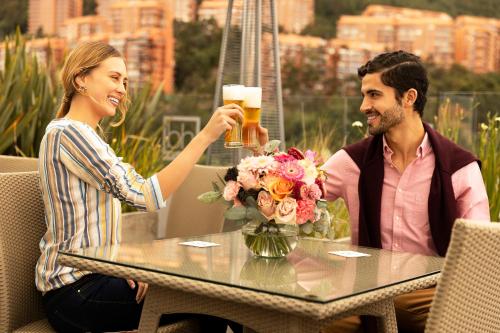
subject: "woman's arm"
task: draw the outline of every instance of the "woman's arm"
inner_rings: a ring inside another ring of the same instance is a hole
[[[232,118],[243,117],[243,111],[240,106],[234,104],[230,104],[218,108],[214,113],[205,127],[200,131],[180,154],[168,165],[160,171],[157,175],[163,198],[166,199],[171,194],[176,191],[186,178],[196,163],[202,155],[208,146],[212,143],[224,132],[231,129],[237,122]]]

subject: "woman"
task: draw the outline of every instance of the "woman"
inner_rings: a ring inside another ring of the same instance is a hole
[[[115,116],[117,109],[121,118],[114,126],[124,121],[127,98],[127,72],[123,58],[113,47],[101,42],[86,42],[77,46],[70,54],[62,70],[62,82],[64,90],[64,98],[56,117],[48,126],[41,143],[39,160],[41,187],[45,205],[47,230],[40,243],[41,254],[36,267],[36,286],[43,294],[44,305],[49,321],[56,330],[64,332],[111,331],[137,329],[144,297],[148,287],[145,283],[106,276],[59,265],[56,260],[58,250],[117,244],[120,240],[121,201],[143,210],[156,210],[164,206],[166,198],[178,188],[207,147],[237,122],[233,118],[242,117],[242,110],[238,105],[232,104],[218,108],[207,124],[172,163],[148,179],[141,178],[129,164],[122,162],[96,132],[102,118]],[[262,142],[267,141],[267,131],[261,128]],[[210,325],[220,324],[215,318],[208,318]],[[182,315],[168,316],[167,321],[179,319]],[[220,328],[225,331],[225,323],[223,322]]]

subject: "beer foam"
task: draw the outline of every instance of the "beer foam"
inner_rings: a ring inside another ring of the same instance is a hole
[[[254,108],[261,108],[262,92],[262,88],[260,87],[245,87],[244,92],[245,90],[245,96],[244,103],[245,107]]]
[[[235,84],[231,85],[224,85],[223,88],[223,100],[241,101],[244,100],[245,93],[245,89],[244,85],[238,85]]]

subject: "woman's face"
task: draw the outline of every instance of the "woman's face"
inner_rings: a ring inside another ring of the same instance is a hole
[[[81,85],[86,88],[86,93],[90,98],[90,102],[91,108],[97,118],[101,119],[108,116],[114,116],[117,108],[122,98],[125,97],[128,81],[125,63],[123,59],[119,57],[112,57],[103,61],[99,66],[95,68],[87,75],[81,79],[82,81]]]

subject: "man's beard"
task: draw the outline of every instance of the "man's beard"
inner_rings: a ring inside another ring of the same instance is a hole
[[[384,134],[391,128],[401,123],[405,118],[404,114],[403,109],[399,104],[395,104],[393,108],[387,110],[382,114],[381,114],[373,108],[366,114],[368,115],[374,113],[379,117],[379,125],[376,127],[372,125],[368,126],[369,133],[372,135]]]

